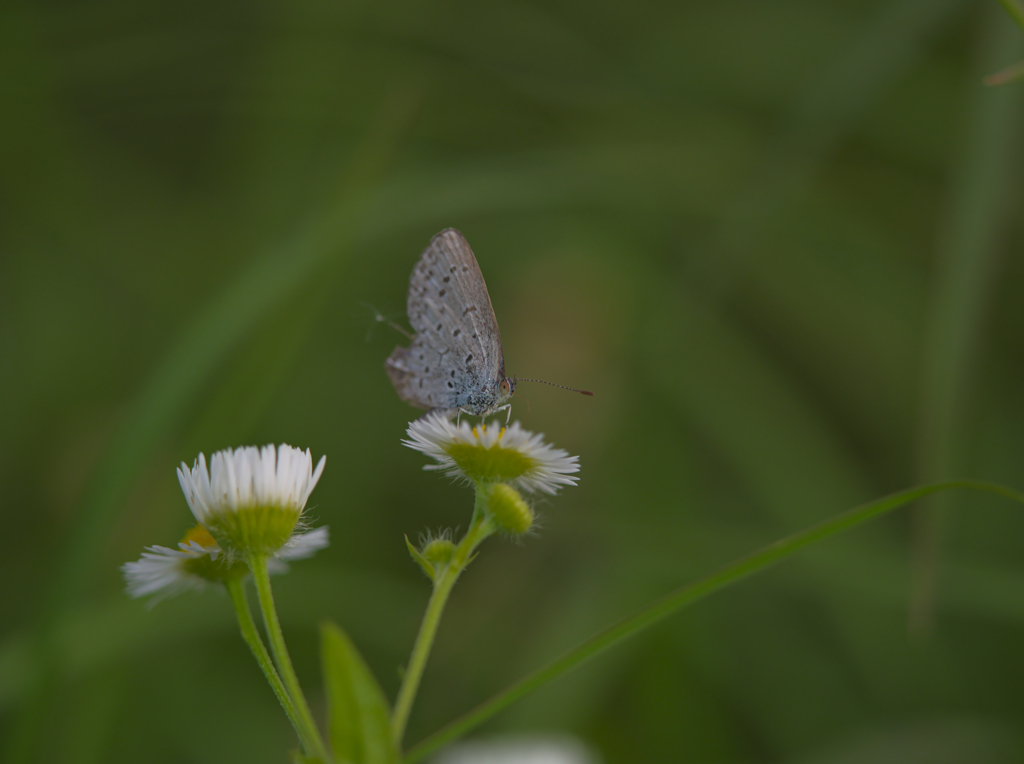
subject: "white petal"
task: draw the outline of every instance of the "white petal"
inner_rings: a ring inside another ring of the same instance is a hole
[[[193,553],[170,549],[159,546],[147,547],[138,561],[125,563],[122,567],[127,584],[126,588],[129,595],[135,598],[161,592],[164,597],[189,588],[197,589],[202,588],[206,582],[202,579],[187,572],[182,562],[195,555]]]
[[[465,421],[456,428],[444,415],[428,414],[411,423],[407,431],[409,439],[402,442],[436,460],[438,464],[424,468],[443,469],[451,477],[466,477],[446,450],[456,443],[471,445],[486,449],[496,447],[518,451],[534,463],[535,467],[512,482],[527,491],[542,491],[553,495],[561,485],[574,485],[578,479],[569,475],[579,471],[578,458],[544,443],[542,435],[525,431],[517,421],[505,429],[496,422],[481,424],[472,428]]]
[[[293,535],[278,552],[276,557],[282,560],[295,560],[307,558],[329,545],[329,530],[327,526],[322,526],[305,533]]]
[[[300,505],[304,506],[307,501],[309,496],[321,477],[325,466],[326,456],[322,455],[318,463],[315,470],[308,479],[305,489],[301,492]],[[306,455],[309,465],[312,461],[311,455],[307,449]]]

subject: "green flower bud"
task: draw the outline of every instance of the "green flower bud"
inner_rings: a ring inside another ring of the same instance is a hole
[[[422,550],[417,548],[405,537],[407,548],[411,556],[432,581],[445,569],[450,562],[456,548],[451,539],[449,530],[436,537],[428,537],[426,541],[422,542]]]
[[[443,567],[449,563],[454,553],[456,547],[450,538],[445,537],[430,539],[424,546],[421,553],[426,560],[436,569]]]
[[[485,505],[487,510],[502,530],[514,535],[521,535],[530,529],[534,520],[534,513],[516,489],[504,483],[496,483],[486,489]]]

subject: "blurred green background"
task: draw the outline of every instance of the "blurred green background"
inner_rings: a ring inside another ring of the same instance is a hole
[[[176,464],[227,446],[284,441],[328,456],[311,515],[332,529],[332,547],[275,582],[286,635],[317,713],[323,714],[315,627],[326,616],[347,628],[391,695],[426,602],[428,583],[409,558],[401,536],[468,522],[471,492],[421,469],[426,459],[399,444],[414,410],[397,400],[381,364],[402,337],[374,320],[372,306],[402,323],[409,272],[433,233],[461,228],[476,251],[501,325],[508,372],[595,390],[593,399],[523,382],[513,416],[581,458],[581,485],[539,502],[540,531],[519,543],[492,539],[456,588],[410,724],[410,744],[576,642],[655,597],[760,545],[891,490],[945,476],[972,476],[1024,487],[1024,271],[1021,202],[1022,85],[985,89],[980,77],[1024,57],[1024,36],[993,1],[931,0],[430,3],[14,1],[0,11],[0,427],[4,552],[0,557],[0,749],[8,762],[282,762],[295,737],[239,637],[223,593],[185,594],[149,610],[124,596],[119,567],[151,544],[173,545],[192,520],[173,473]],[[1024,760],[1024,511],[990,496],[958,495],[923,514],[904,511],[821,546],[691,608],[507,710],[479,732],[569,730],[615,762],[1019,762]]]

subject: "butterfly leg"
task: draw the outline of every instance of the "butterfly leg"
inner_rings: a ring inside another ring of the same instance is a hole
[[[506,404],[495,409],[492,413],[496,413],[502,410],[507,410],[506,423],[506,427],[509,423],[511,414],[511,404]]]

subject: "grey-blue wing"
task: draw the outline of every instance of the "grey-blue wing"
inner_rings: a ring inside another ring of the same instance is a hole
[[[411,273],[407,305],[409,321],[416,333],[409,348],[396,348],[385,365],[400,398],[422,408],[452,410],[463,408],[475,412],[488,408],[488,401],[497,397],[497,390],[504,371],[500,335],[484,279],[471,249],[460,232],[449,228],[434,237]]]

